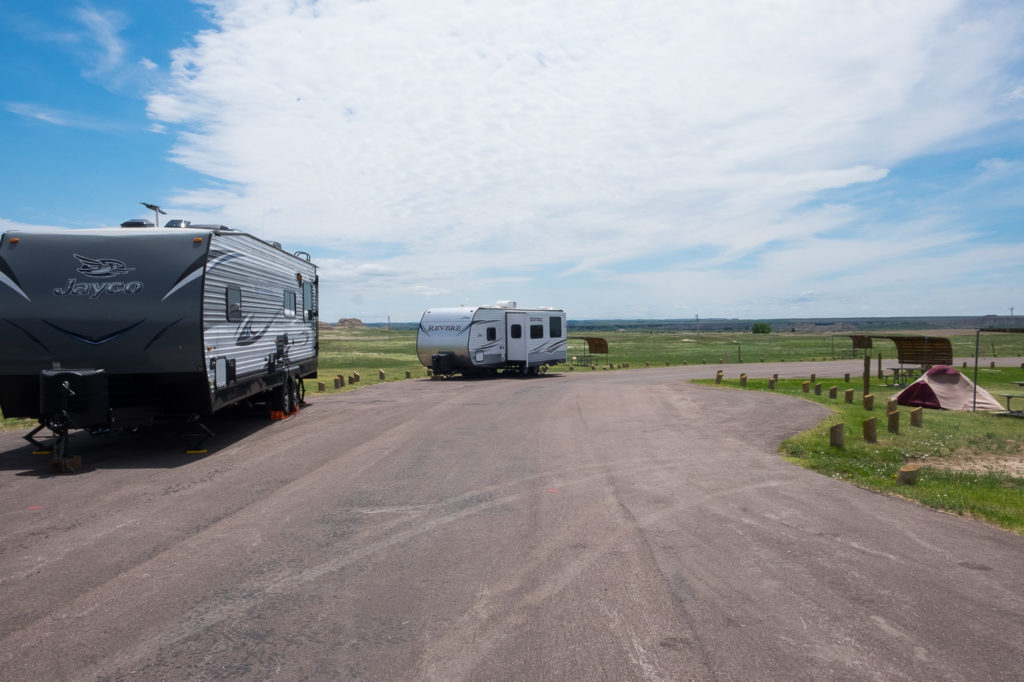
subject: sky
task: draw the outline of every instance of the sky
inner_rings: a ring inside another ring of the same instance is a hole
[[[158,203],[173,218],[227,225],[311,254],[321,271],[321,320],[416,321],[428,307],[489,304],[500,300],[565,309],[570,319],[775,318],[1009,314],[1024,306],[1024,3],[995,1],[647,0],[207,0],[0,1],[0,229],[112,227],[131,217],[153,217],[139,202]]]

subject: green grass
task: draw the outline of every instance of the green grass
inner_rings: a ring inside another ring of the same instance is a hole
[[[577,333],[570,327],[569,355],[580,355],[584,342],[571,339],[575,336],[598,336],[608,340],[609,352],[608,357],[594,356],[597,364],[628,363],[633,367],[642,366],[649,361],[651,365],[716,363],[799,361],[829,360],[854,357],[851,340],[847,337],[822,334],[775,332],[768,334],[754,334],[750,332],[703,332],[699,335],[694,332],[623,330]],[[1010,357],[1024,359],[1024,334],[983,334],[979,355],[983,359],[994,357]],[[950,337],[955,357],[973,357],[975,349],[975,334],[970,330],[953,330],[948,332],[929,332],[934,335]],[[891,363],[896,360],[896,346],[890,341],[876,339],[870,355],[876,362],[879,354]],[[862,351],[858,351],[856,357],[862,357]]]
[[[789,394],[828,405],[836,413],[817,426],[785,441],[779,450],[790,461],[820,473],[876,491],[903,496],[939,510],[980,518],[1018,533],[1024,532],[1024,470],[1017,468],[1015,475],[1005,472],[998,459],[1024,463],[1024,420],[1006,415],[923,410],[923,427],[910,427],[910,408],[900,406],[899,434],[887,432],[886,401],[898,388],[872,385],[875,407],[870,413],[863,406],[861,386],[857,378],[849,385],[840,380],[817,378],[823,385],[823,396],[802,393],[803,379],[784,379],[777,382],[775,392]],[[979,375],[979,384],[994,394],[1018,388],[1009,382],[1024,380],[1024,370],[1017,368],[984,369]],[[900,467],[910,461],[924,464],[915,486],[897,484],[896,475]],[[863,440],[863,421],[871,417],[878,419],[878,443],[868,443]],[[837,423],[844,423],[844,449],[829,446],[829,429]],[[768,380],[748,380],[747,389],[767,391]],[[845,404],[844,390],[855,388],[854,404]],[[838,386],[838,400],[828,398],[828,386]],[[724,386],[739,387],[739,379],[723,380]],[[714,383],[710,378],[700,383]]]

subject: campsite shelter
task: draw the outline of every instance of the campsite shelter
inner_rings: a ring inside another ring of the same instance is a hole
[[[984,389],[980,388],[964,375],[952,367],[941,365],[935,365],[926,371],[921,377],[892,397],[901,405],[961,411],[981,410],[992,411],[1000,411],[1004,409],[996,399]]]
[[[609,353],[607,339],[600,337],[568,337],[568,341],[584,341],[585,347],[581,349],[573,349],[570,353],[570,364],[584,366],[589,365],[595,360],[594,355],[603,355],[606,362]]]
[[[900,365],[920,365],[925,368],[935,365],[951,365],[953,361],[952,345],[949,339],[945,337],[914,335],[886,335],[846,334],[852,341],[854,353],[859,350],[863,350],[865,354],[871,349],[873,339],[883,339],[891,341],[897,346],[897,360]]]

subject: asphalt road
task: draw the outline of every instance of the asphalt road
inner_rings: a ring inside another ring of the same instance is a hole
[[[528,379],[409,381],[318,397],[296,417],[276,424],[229,413],[210,421],[218,435],[206,456],[185,455],[179,433],[161,431],[105,437],[75,436],[71,446],[87,460],[83,473],[55,477],[16,433],[0,434],[0,680],[126,679],[607,680],[794,680],[799,679],[1020,680],[1024,672],[1024,537],[850,486],[788,464],[775,453],[781,439],[820,422],[827,410],[799,399],[688,384],[689,376],[714,376],[709,367],[563,373]],[[858,372],[857,362],[749,366],[754,375]]]

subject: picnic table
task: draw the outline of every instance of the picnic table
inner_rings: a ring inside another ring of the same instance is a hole
[[[902,367],[888,367],[889,376],[893,385],[902,386],[911,383],[923,374],[921,368],[915,367]]]
[[[1024,395],[1018,394],[1001,394],[1006,400],[1007,411],[1012,411],[1010,405],[1012,398],[1017,398],[1024,399]],[[1024,387],[1024,381],[1013,381],[1012,383],[1018,386]]]

